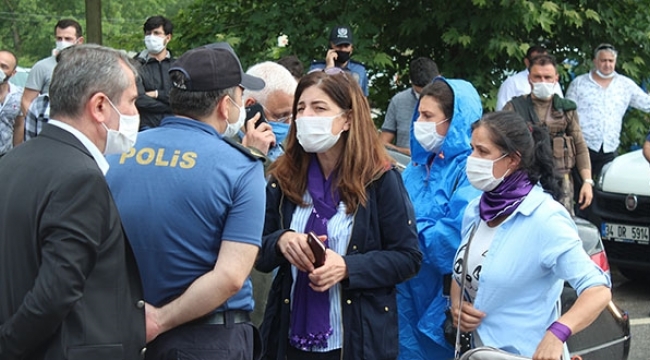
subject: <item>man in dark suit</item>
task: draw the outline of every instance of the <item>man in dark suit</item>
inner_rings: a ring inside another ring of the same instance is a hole
[[[126,151],[133,145],[139,122],[135,105],[137,94],[134,69],[129,63],[129,59],[117,51],[95,45],[82,45],[62,52],[50,86],[51,120],[45,125],[39,137],[14,149],[0,160],[0,287],[0,359],[139,359],[145,352],[145,318],[141,284],[132,251],[126,240],[119,215],[104,177],[109,165],[102,154]]]

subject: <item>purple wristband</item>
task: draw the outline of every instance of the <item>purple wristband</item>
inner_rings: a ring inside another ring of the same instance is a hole
[[[561,323],[556,321],[551,324],[547,330],[549,331],[564,343],[572,334],[572,333],[571,329],[567,326]]]

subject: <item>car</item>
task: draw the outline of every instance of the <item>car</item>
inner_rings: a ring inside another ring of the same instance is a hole
[[[629,354],[631,338],[630,331],[630,320],[628,314],[611,301],[592,324],[580,332],[570,337],[566,342],[572,359],[591,360],[626,360]],[[575,217],[574,220],[584,249],[594,263],[610,276],[610,267],[606,250],[602,240],[599,228],[586,219]],[[566,282],[561,297],[562,313],[567,312],[577,299],[577,292]],[[387,147],[388,152],[395,160],[397,168],[401,171],[409,164],[410,158],[406,155],[394,151]]]
[[[630,280],[648,280],[650,272],[650,166],[643,156],[640,149],[617,157],[611,162],[605,165],[596,183],[594,190],[594,200],[588,211],[588,219],[599,227],[611,265],[616,265],[622,274]]]
[[[606,307],[592,324],[580,332],[571,336],[566,342],[572,359],[593,360],[626,360],[629,354],[631,338],[629,316],[612,301]],[[583,218],[574,218],[584,249],[593,261],[604,271],[609,274],[610,268],[606,251],[601,238],[599,229],[593,224]],[[573,305],[577,298],[576,292],[566,282],[561,298],[563,314]]]

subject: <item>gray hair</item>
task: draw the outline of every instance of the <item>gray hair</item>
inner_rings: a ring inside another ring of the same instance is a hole
[[[228,96],[234,100],[235,95],[235,91],[238,86],[220,90],[208,91],[188,91],[172,86],[169,95],[170,108],[174,114],[188,117],[197,120],[207,116],[213,112],[217,104],[223,97]],[[184,84],[187,80],[186,76],[180,71],[172,71],[170,74],[172,84]]]
[[[137,77],[137,71],[125,54],[113,49],[93,44],[85,44],[73,46],[61,52],[57,58],[58,62],[53,72],[49,93],[51,118],[57,118],[58,116],[77,117],[82,113],[83,109],[90,98],[97,93],[104,93],[117,106],[125,90],[132,84],[123,67],[125,66]]]
[[[595,50],[594,53],[594,59],[597,59],[598,57],[599,52],[603,51],[607,51],[611,52],[614,56],[615,60],[617,58],[618,52],[614,47],[613,45],[605,43],[601,43],[603,44],[598,45]]]
[[[251,98],[262,105],[266,104],[266,100],[270,94],[276,91],[280,91],[292,96],[294,95],[297,86],[297,82],[291,73],[283,66],[274,62],[267,61],[255,65],[249,68],[246,73],[263,79],[266,85],[262,90],[258,91],[244,90],[243,95],[243,102]]]

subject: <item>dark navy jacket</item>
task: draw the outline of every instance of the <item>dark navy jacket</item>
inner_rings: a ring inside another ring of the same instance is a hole
[[[350,276],[342,282],[342,317],[344,333],[342,359],[370,359],[375,360],[396,359],[398,350],[398,335],[395,285],[415,275],[419,271],[422,255],[419,251],[414,211],[398,171],[392,168],[367,186],[368,201],[365,207],[360,206],[354,214],[352,234],[346,254],[342,254]],[[273,179],[267,184],[267,201],[263,243],[256,267],[260,271],[269,272],[279,267],[270,292],[264,320],[261,329],[265,349],[263,359],[284,359],[288,341],[290,310],[290,295],[292,283],[291,265],[276,249],[278,239],[284,232],[289,231],[293,214],[297,205],[285,198],[277,182]]]

